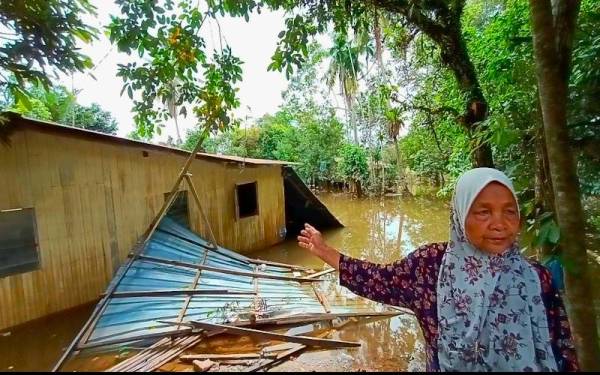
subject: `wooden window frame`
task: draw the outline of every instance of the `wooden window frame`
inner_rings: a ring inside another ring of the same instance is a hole
[[[32,213],[30,214],[32,227],[33,249],[35,256],[35,258],[33,262],[26,264],[13,266],[5,271],[0,271],[0,279],[7,277],[33,272],[42,269],[42,262],[39,244],[39,238],[37,221],[36,216],[36,212],[34,207],[24,207],[22,208],[0,210],[0,215],[4,214],[8,214],[16,212],[28,211]]]

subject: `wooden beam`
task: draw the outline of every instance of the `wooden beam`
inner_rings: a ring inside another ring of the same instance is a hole
[[[303,336],[295,336],[275,333],[271,332],[239,327],[217,324],[194,322],[199,327],[208,330],[225,330],[226,333],[245,336],[251,336],[281,341],[290,342],[311,346],[326,348],[359,347],[362,345],[357,342],[351,342],[335,340],[321,339]]]
[[[166,259],[143,255],[139,255],[138,259],[157,263],[177,266],[187,268],[204,270],[205,271],[228,274],[240,276],[253,277],[278,280],[301,282],[312,282],[323,281],[307,278],[301,278],[276,275],[265,273],[256,273],[244,271],[233,270],[201,265],[173,260]]]
[[[247,262],[259,265],[263,264],[278,267],[291,269],[292,270],[307,271],[308,269],[309,268],[305,267],[294,265],[283,263],[269,261],[257,259],[253,259],[249,258]]]
[[[228,290],[222,289],[224,290],[167,290],[145,291],[138,291],[116,292],[112,294],[111,298],[124,298],[147,297],[160,297],[181,295],[185,295],[189,296],[198,295],[254,295],[254,292],[233,292]],[[100,295],[105,297],[105,294]]]
[[[182,322],[190,303],[193,296],[189,294],[184,301],[183,305],[179,312],[177,320],[180,324]],[[202,270],[198,269],[193,281],[189,288],[191,290],[195,290],[198,284],[199,280],[201,276]],[[208,256],[209,249],[205,249],[201,263],[204,264]],[[181,328],[178,325],[177,329]],[[216,242],[214,245],[216,246]]]
[[[181,361],[188,362],[195,360],[209,359],[218,361],[222,360],[237,359],[252,359],[271,358],[275,358],[278,354],[272,354],[264,353],[266,354],[252,353],[241,353],[237,354],[195,354],[179,356]]]
[[[338,318],[345,318],[386,317],[391,317],[400,315],[404,312],[374,312],[370,313],[341,313],[325,314],[321,313],[313,314],[306,314],[271,318],[257,319],[255,323],[245,322],[233,323],[229,325],[245,327],[247,326],[276,325],[305,324],[331,320]],[[194,321],[183,322],[181,323],[170,321],[158,320],[157,322],[162,324],[175,325],[180,324],[192,328],[199,328],[198,322]]]
[[[255,323],[257,318],[257,315],[260,313],[259,308],[260,301],[258,279],[257,277],[253,277],[253,279],[254,293],[255,293],[253,301],[253,311],[251,312],[250,319],[251,323]],[[256,274],[259,266],[258,265],[254,265],[254,274]]]
[[[233,359],[229,360],[215,360],[219,365],[230,366],[240,366],[238,365],[245,366],[249,366],[253,365],[256,361],[257,360],[240,360]]]
[[[390,308],[399,312],[398,316],[399,315],[402,314],[415,315],[415,312],[407,308],[394,306],[389,306]]]
[[[335,271],[337,271],[333,268],[329,268],[331,269],[324,270],[310,275],[305,277],[312,279],[334,272]]]

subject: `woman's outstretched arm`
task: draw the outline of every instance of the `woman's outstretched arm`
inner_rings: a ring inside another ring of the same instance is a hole
[[[305,223],[305,228],[298,237],[298,244],[339,271],[340,277],[340,284],[356,294],[375,301],[391,305],[411,308],[414,294],[411,288],[416,277],[415,273],[410,271],[412,262],[410,256],[391,264],[377,264],[352,258],[344,255],[334,248],[325,243],[320,232],[310,225]]]

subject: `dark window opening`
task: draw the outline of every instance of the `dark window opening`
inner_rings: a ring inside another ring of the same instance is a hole
[[[238,218],[243,218],[258,215],[257,182],[251,182],[253,183],[239,184],[236,185],[236,209]]]
[[[0,211],[0,277],[33,271],[40,267],[34,209],[32,208]]]
[[[187,191],[178,191],[174,201],[172,203],[166,215],[178,223],[185,226],[185,227],[190,228],[189,222],[189,218],[188,201]],[[165,193],[164,196],[165,201],[169,198],[169,193]]]

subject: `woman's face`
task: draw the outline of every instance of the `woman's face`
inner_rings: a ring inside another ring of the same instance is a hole
[[[466,234],[470,243],[481,250],[493,254],[501,254],[513,244],[516,239],[520,225],[520,221],[517,204],[510,190],[500,183],[492,182],[485,187],[478,195],[471,206],[466,219],[465,226]]]

